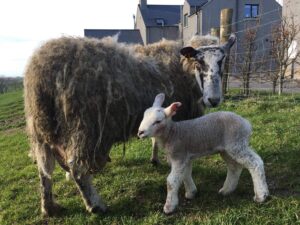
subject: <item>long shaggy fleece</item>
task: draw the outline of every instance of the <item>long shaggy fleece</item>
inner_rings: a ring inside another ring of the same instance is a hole
[[[70,162],[86,171],[95,172],[101,169],[108,159],[109,150],[114,143],[126,141],[131,134],[135,134],[144,111],[151,103],[156,94],[163,92],[167,94],[167,103],[173,99],[183,102],[184,107],[178,115],[177,120],[193,118],[204,113],[197,102],[202,96],[193,77],[184,71],[180,61],[179,51],[181,46],[177,42],[165,40],[148,46],[131,46],[118,43],[112,38],[107,38],[100,40],[95,39],[62,37],[58,39],[50,40],[39,48],[33,55],[26,70],[24,82],[25,90],[25,107],[28,133],[32,144],[33,155],[39,154],[38,144],[48,144],[54,152],[57,159],[64,168],[68,169]]]

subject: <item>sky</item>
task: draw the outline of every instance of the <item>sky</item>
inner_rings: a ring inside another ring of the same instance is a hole
[[[137,5],[140,0],[0,0],[0,76],[23,76],[26,64],[31,55],[36,48],[49,39],[64,35],[71,36],[83,36],[84,29],[133,29],[133,14],[136,14]],[[148,4],[183,4],[184,0],[148,0]]]
[[[49,39],[64,35],[71,36],[83,36],[84,29],[133,29],[133,14],[136,14],[137,5],[140,0],[0,0],[0,76],[23,76],[26,64],[31,55],[36,48]],[[185,0],[148,0],[148,4],[183,4]]]

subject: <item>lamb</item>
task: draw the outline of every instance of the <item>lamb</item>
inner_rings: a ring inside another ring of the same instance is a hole
[[[219,191],[220,194],[227,195],[236,189],[241,172],[244,167],[248,169],[252,177],[254,188],[254,201],[261,203],[265,201],[269,193],[265,177],[264,166],[263,162],[259,155],[252,150],[249,146],[249,140],[251,133],[251,125],[247,120],[231,112],[219,112],[211,113],[199,118],[177,122],[173,122],[171,118],[175,115],[177,111],[182,104],[176,101],[166,108],[161,107],[165,97],[163,93],[156,96],[153,106],[149,108],[145,111],[144,116],[139,128],[138,135],[140,138],[155,137],[161,147],[165,149],[169,161],[171,165],[171,172],[167,178],[167,196],[163,211],[167,214],[172,213],[178,204],[178,190],[183,181],[185,189],[185,197],[188,199],[193,199],[197,191],[197,189],[192,178],[192,160],[198,157],[219,153],[227,165],[227,176],[223,186]]]

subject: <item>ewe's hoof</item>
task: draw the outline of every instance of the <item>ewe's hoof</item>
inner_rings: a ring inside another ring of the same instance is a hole
[[[67,209],[61,206],[56,203],[52,204],[51,206],[45,207],[42,208],[42,216],[45,217],[53,217],[53,216],[61,214],[62,212],[66,210]]]
[[[160,165],[160,161],[157,159],[151,159],[151,164],[154,166],[156,166]]]
[[[103,214],[107,212],[107,208],[103,209],[99,206],[96,206],[91,209],[91,213],[96,214]]]

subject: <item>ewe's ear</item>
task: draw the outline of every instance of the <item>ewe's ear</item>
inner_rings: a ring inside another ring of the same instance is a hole
[[[227,42],[223,45],[223,49],[227,52],[229,52],[230,48],[233,46],[236,41],[236,35],[233,33],[232,33],[229,38]]]
[[[199,52],[192,47],[185,47],[181,49],[180,52],[181,54],[187,58],[195,57],[198,53]]]
[[[153,107],[161,107],[165,99],[165,94],[163,93],[159,93],[161,94],[158,94],[155,98],[153,105]]]
[[[182,104],[183,103],[178,102],[174,102],[176,103],[173,103],[168,107],[164,109],[164,111],[167,117],[171,117],[175,115],[178,109]]]

